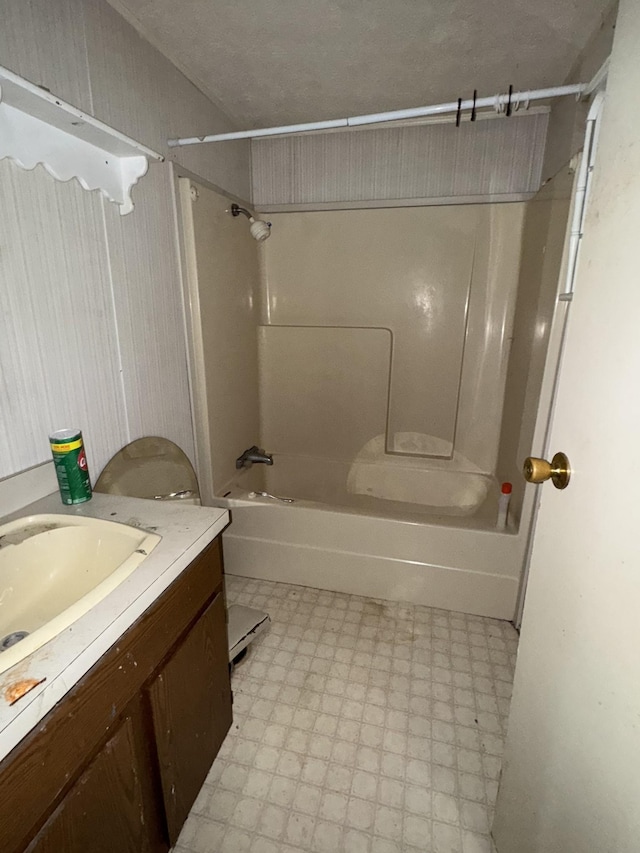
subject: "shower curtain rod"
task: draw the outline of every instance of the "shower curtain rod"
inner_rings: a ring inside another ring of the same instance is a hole
[[[578,97],[589,93],[590,85],[580,83],[528,91],[513,92],[509,94],[497,94],[493,96],[445,103],[373,114],[361,115],[347,118],[249,130],[207,135],[200,137],[187,137],[168,140],[168,146],[175,147],[214,142],[303,133],[313,131],[355,127],[436,115],[443,115],[487,107],[492,107],[500,114],[510,106],[514,111],[532,101],[574,95]]]

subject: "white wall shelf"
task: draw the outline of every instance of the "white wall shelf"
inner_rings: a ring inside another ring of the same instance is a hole
[[[83,188],[90,191],[97,189],[109,200],[119,205],[121,215],[128,213],[133,209],[131,190],[148,169],[149,160],[162,161],[163,157],[159,154],[12,72],[0,66],[0,159],[9,158],[23,169],[30,170],[41,164],[52,177],[63,182],[75,177]]]

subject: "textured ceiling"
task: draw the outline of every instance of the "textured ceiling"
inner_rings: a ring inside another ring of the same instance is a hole
[[[610,0],[375,0],[159,0],[110,0],[111,4],[243,128],[340,117],[471,97],[475,87],[481,95],[492,95],[509,87],[534,88],[562,83],[588,39],[600,23]]]

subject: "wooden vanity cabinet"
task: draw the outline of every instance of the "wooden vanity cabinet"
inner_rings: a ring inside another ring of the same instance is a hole
[[[0,850],[7,853],[166,853],[175,840],[230,726],[231,708],[226,617],[222,591],[221,545],[218,537],[0,764]]]

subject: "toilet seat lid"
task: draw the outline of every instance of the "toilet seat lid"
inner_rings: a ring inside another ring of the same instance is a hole
[[[101,473],[94,487],[94,491],[111,494],[152,499],[161,496],[165,498],[172,494],[187,492],[190,498],[199,496],[198,481],[192,465],[185,453],[174,442],[161,437],[151,436],[137,439],[119,450],[107,464]]]

